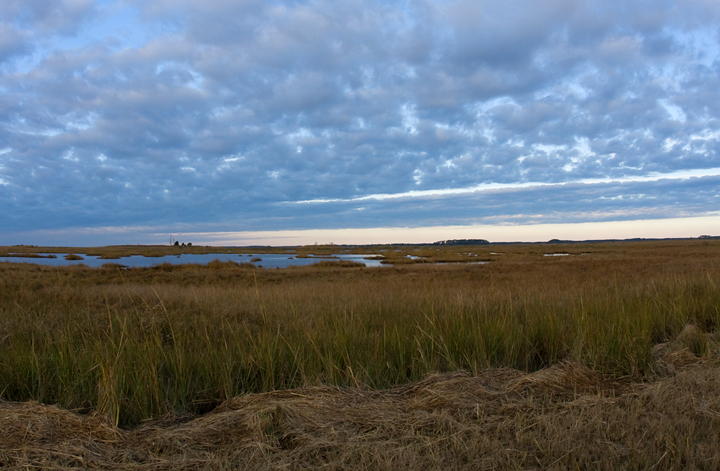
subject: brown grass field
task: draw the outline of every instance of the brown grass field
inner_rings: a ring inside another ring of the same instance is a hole
[[[113,265],[95,269],[79,266],[55,268],[23,263],[0,263],[0,467],[20,469],[604,469],[720,469],[720,243],[720,239],[623,242],[383,248],[388,267],[365,268],[339,263],[275,270],[226,263],[123,269]],[[72,248],[74,254],[158,254],[178,248]],[[71,249],[0,246],[0,253],[66,253]],[[338,247],[298,247],[297,254],[332,253]],[[356,250],[376,254],[378,246]],[[566,256],[546,257],[547,253],[570,253]]]

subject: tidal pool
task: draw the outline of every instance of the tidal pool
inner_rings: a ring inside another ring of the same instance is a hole
[[[312,256],[305,258],[295,258],[291,253],[253,254],[192,254],[170,255],[159,257],[148,257],[136,255],[117,259],[102,259],[98,256],[92,256],[78,253],[84,260],[65,260],[66,253],[56,253],[52,254],[41,254],[45,257],[53,254],[57,258],[41,258],[16,256],[10,257],[0,257],[0,262],[30,263],[42,265],[55,266],[85,265],[91,267],[100,267],[106,264],[117,264],[129,267],[150,267],[164,263],[169,263],[175,265],[192,263],[204,265],[218,259],[223,262],[232,261],[239,263],[253,263],[256,267],[269,268],[285,268],[291,266],[298,266],[311,265],[323,261],[332,261],[347,260],[362,263],[369,267],[377,267],[382,266],[379,260],[369,260],[365,258],[373,254],[335,254],[328,256]]]

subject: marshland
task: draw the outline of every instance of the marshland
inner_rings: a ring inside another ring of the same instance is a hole
[[[284,269],[260,269],[249,263],[215,261],[211,263],[124,268],[120,258],[99,268],[0,262],[0,465],[10,467],[100,468],[325,469],[717,469],[720,465],[720,280],[720,239],[458,246],[404,246],[369,247],[317,246],[265,250],[304,258],[348,251],[383,259],[381,268],[340,260]],[[258,249],[174,247],[45,248],[0,246],[0,254],[105,254],[106,258],[183,253],[260,253]]]

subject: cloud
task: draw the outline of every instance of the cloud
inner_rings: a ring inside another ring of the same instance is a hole
[[[8,23],[0,23],[0,64],[13,57],[24,55],[32,51],[32,44],[30,39],[32,35],[29,31],[19,29]]]
[[[17,60],[23,57],[32,61],[32,56],[37,50],[47,47],[48,43],[64,37],[76,35],[82,26],[95,17],[98,9],[93,0],[5,0],[0,8],[1,17],[0,26],[0,66],[11,59]]]
[[[491,2],[461,0],[405,2],[352,1],[282,2],[195,0],[145,2],[9,1],[0,8],[7,19],[0,27],[0,142],[6,151],[0,154],[0,215],[25,230],[53,227],[202,224],[234,230],[252,227],[274,229],[401,224],[423,224],[543,218],[557,222],[568,218],[601,219],[702,213],[715,203],[714,180],[641,181],[647,176],[684,171],[703,171],[718,167],[720,47],[717,24],[720,7],[714,2],[633,4],[571,0]],[[428,193],[493,184],[515,185],[514,192],[466,193],[429,198]],[[368,195],[420,194],[367,204]],[[336,202],[299,208],[288,201],[334,200]],[[634,179],[635,183],[585,183],[596,178],[603,181]],[[359,198],[365,210],[352,206]],[[544,184],[530,190],[526,183]]]
[[[93,0],[4,0],[2,8],[5,16],[26,27],[40,34],[54,33],[67,34],[72,34],[76,32],[83,22],[91,18],[98,7]]]

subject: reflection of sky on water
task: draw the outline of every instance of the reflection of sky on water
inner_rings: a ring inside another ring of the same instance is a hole
[[[256,266],[266,268],[285,268],[291,266],[299,266],[310,265],[323,261],[329,261],[346,260],[363,263],[368,267],[375,267],[382,266],[379,260],[366,260],[367,254],[337,254],[327,257],[294,258],[288,254],[192,254],[170,255],[159,257],[148,257],[137,255],[115,259],[101,259],[97,256],[80,255],[85,259],[76,261],[65,260],[65,253],[56,253],[56,258],[4,257],[0,257],[0,262],[30,263],[35,264],[53,266],[85,265],[91,267],[100,267],[105,264],[112,263],[123,265],[129,267],[149,267],[165,263],[169,263],[175,265],[192,263],[205,265],[215,260],[225,261],[234,261],[240,263],[250,263],[253,258],[260,258],[260,261],[252,262]]]

